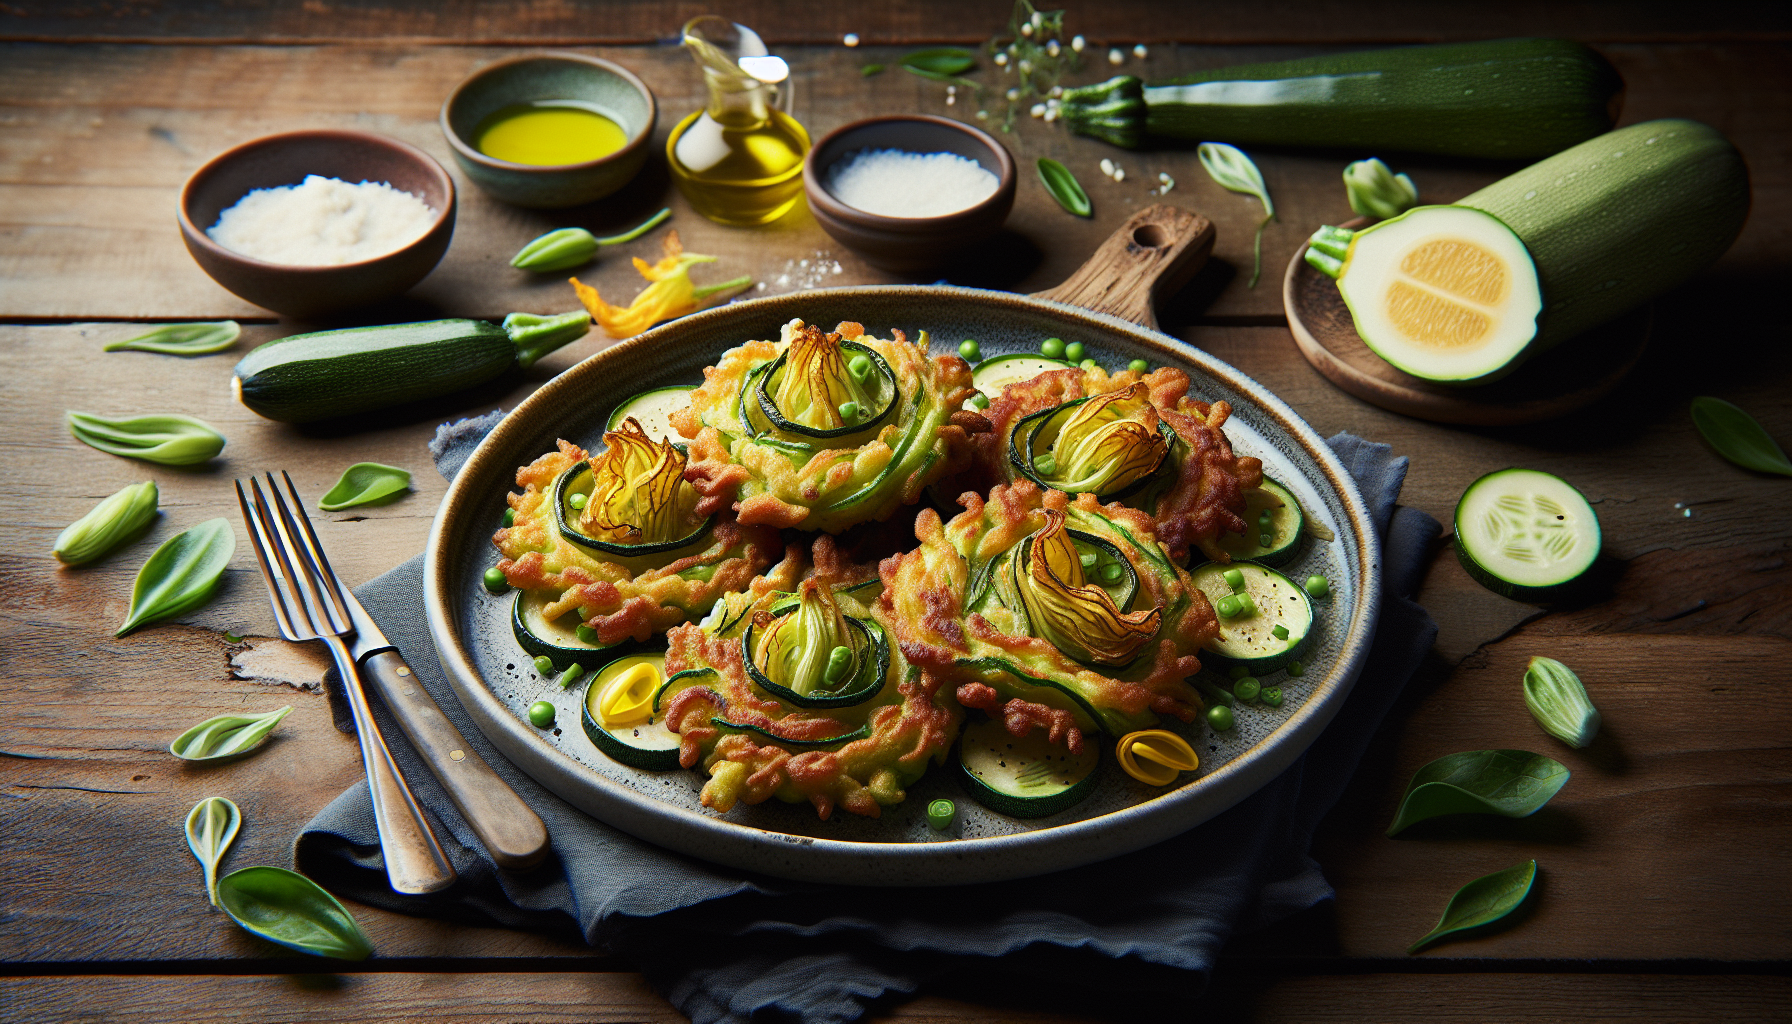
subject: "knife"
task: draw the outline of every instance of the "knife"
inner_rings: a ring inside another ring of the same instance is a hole
[[[365,682],[374,686],[402,729],[498,865],[508,869],[525,869],[540,863],[549,852],[548,837],[544,823],[479,756],[439,708],[395,646],[391,644],[356,597],[336,579],[354,627],[350,650]]]

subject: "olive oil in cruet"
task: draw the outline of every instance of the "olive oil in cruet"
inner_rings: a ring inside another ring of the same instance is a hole
[[[683,119],[670,134],[667,153],[673,177],[688,201],[701,215],[725,225],[750,226],[768,223],[786,214],[800,199],[803,191],[802,166],[811,141],[803,126],[779,107],[778,83],[788,80],[788,68],[782,60],[772,56],[754,31],[716,16],[702,16],[685,24],[682,41],[702,69],[708,93],[707,106]]]

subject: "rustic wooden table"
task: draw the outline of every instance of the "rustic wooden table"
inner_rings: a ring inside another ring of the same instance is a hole
[[[1347,217],[1337,155],[1259,154],[1281,216],[1264,237],[1265,282],[1246,288],[1255,205],[1208,182],[1190,151],[1121,153],[1027,118],[1005,139],[1023,167],[1048,154],[1072,166],[1095,196],[1093,221],[1064,216],[1026,172],[1011,224],[1014,258],[964,282],[1031,292],[1059,282],[1148,196],[1160,170],[1178,182],[1166,200],[1203,212],[1220,228],[1214,262],[1161,312],[1166,330],[1240,367],[1286,399],[1323,434],[1350,430],[1412,457],[1404,501],[1446,521],[1463,486],[1486,470],[1521,464],[1565,475],[1594,501],[1621,574],[1603,601],[1548,613],[1482,592],[1440,545],[1422,598],[1442,626],[1437,647],[1314,844],[1338,899],[1229,948],[1207,996],[1216,1020],[1757,1020],[1792,1015],[1792,627],[1792,482],[1736,469],[1703,445],[1687,414],[1691,396],[1713,393],[1748,408],[1783,442],[1792,440],[1792,354],[1783,320],[1792,217],[1792,30],[1778,5],[1585,3],[1317,5],[1271,0],[1228,9],[1111,0],[1069,14],[1096,46],[1081,80],[1096,80],[1109,43],[1151,43],[1125,70],[1146,75],[1380,43],[1557,33],[1597,44],[1628,82],[1624,121],[1690,116],[1725,130],[1750,161],[1756,205],[1742,237],[1715,268],[1657,304],[1653,346],[1619,391],[1583,412],[1532,428],[1450,429],[1385,413],[1334,390],[1297,355],[1283,317],[1277,273],[1313,226]],[[319,686],[322,652],[278,641],[248,548],[241,548],[219,599],[182,621],[113,640],[136,567],[153,542],[206,518],[235,515],[230,477],[281,466],[316,495],[349,463],[369,459],[413,468],[417,492],[392,505],[325,517],[318,529],[347,582],[368,580],[419,551],[444,488],[423,451],[437,418],[342,436],[264,422],[234,403],[225,384],[238,352],[190,360],[99,350],[147,321],[236,317],[247,325],[244,347],[299,330],[215,286],[184,253],[173,222],[177,188],[208,157],[249,137],[301,127],[356,127],[405,139],[451,165],[435,119],[442,97],[473,68],[523,49],[568,45],[633,67],[662,101],[661,134],[700,102],[698,78],[681,50],[659,43],[698,8],[669,2],[476,4],[207,2],[112,5],[11,0],[0,7],[0,637],[0,1019],[383,1020],[413,1015],[478,1021],[682,1020],[627,964],[568,938],[449,925],[356,907],[380,955],[352,967],[292,957],[227,925],[204,903],[179,827],[188,807],[227,786],[248,819],[232,863],[286,863],[295,830],[360,774],[355,742],[334,730]],[[669,202],[687,249],[720,256],[717,274],[752,273],[768,292],[891,280],[832,243],[803,208],[764,230],[727,230],[691,214],[658,167],[599,208],[544,215],[503,206],[464,182],[453,248],[391,318],[560,310],[573,304],[564,284],[526,280],[504,264],[524,240],[570,221],[610,229]],[[793,63],[796,114],[816,134],[866,114],[912,110],[969,117],[938,84],[901,74],[859,75],[923,42],[975,43],[1007,20],[1004,0],[896,5],[878,10],[814,1],[713,6],[754,25]],[[1533,819],[1441,824],[1392,841],[1380,834],[1412,770],[1442,753],[1485,747],[1538,748],[1568,763],[1575,780]],[[231,438],[220,461],[184,472],[103,456],[67,436],[64,409],[123,413],[167,408],[207,418]],[[1036,1022],[1150,1017],[1137,1004],[981,978],[879,1009],[879,1019]],[[1403,954],[1460,882],[1533,856],[1546,881],[1516,926],[1414,957]],[[61,571],[47,553],[58,530],[116,488],[147,476],[159,482],[165,512],[148,540],[80,571]],[[1543,737],[1521,707],[1518,679],[1532,654],[1560,657],[1581,671],[1606,719],[1599,743],[1573,752]],[[219,773],[182,767],[164,753],[170,736],[214,713],[295,703],[277,750]],[[1501,168],[1437,159],[1402,160],[1429,199],[1449,200],[1499,176]],[[460,411],[512,406],[543,380],[607,343],[595,334]],[[587,271],[606,294],[633,294],[638,278],[613,255]],[[1094,170],[1100,157],[1118,157],[1129,176],[1117,185]]]

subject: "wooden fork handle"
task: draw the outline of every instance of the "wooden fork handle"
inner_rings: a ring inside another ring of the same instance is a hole
[[[376,689],[398,723],[498,865],[507,869],[525,869],[540,863],[550,850],[545,824],[479,756],[450,722],[396,650],[387,649],[368,656],[362,664],[362,676]]]

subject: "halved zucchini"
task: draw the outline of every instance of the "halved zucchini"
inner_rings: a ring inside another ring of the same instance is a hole
[[[1305,518],[1299,503],[1288,489],[1272,479],[1265,477],[1260,488],[1245,494],[1247,507],[1243,516],[1247,525],[1244,534],[1223,533],[1216,543],[1236,561],[1254,561],[1271,566],[1280,566],[1293,559],[1305,532]],[[1268,530],[1262,527],[1262,515],[1267,512],[1269,516]]]
[[[1095,788],[1102,744],[1089,741],[1078,755],[1049,742],[1046,731],[1035,729],[1019,739],[1010,734],[1001,721],[987,719],[964,726],[960,742],[960,766],[969,795],[994,812],[1020,818],[1036,818],[1062,812],[1087,797]]]
[[[1601,549],[1602,536],[1597,514],[1577,489],[1560,478],[1541,471],[1513,468],[1489,473],[1472,483],[1458,502],[1454,518],[1455,544],[1461,564],[1478,582],[1502,596],[1527,601],[1547,601],[1559,597],[1592,567]]]
[[[656,685],[648,716],[630,721],[605,723],[601,706],[606,691],[637,665],[647,665],[655,668],[660,679],[664,679],[664,654],[627,656],[611,661],[592,675],[582,707],[581,724],[589,739],[605,754],[618,762],[646,770],[663,771],[679,768],[680,737],[666,728],[663,717],[659,713],[657,696],[666,687],[663,681]]]
[[[575,612],[562,616],[560,620],[548,619],[543,613],[544,606],[549,602],[550,592],[541,590],[523,590],[517,592],[513,603],[512,623],[514,635],[524,650],[531,656],[547,656],[561,671],[574,663],[593,664],[596,656],[608,657],[638,645],[632,638],[609,646],[580,639],[576,630],[583,624]]]
[[[1203,653],[1222,665],[1242,665],[1254,676],[1271,672],[1292,660],[1311,632],[1314,614],[1306,591],[1276,569],[1250,562],[1235,562],[1229,565],[1209,563],[1191,571],[1191,580],[1217,608],[1220,600],[1237,592],[1250,595],[1253,611],[1219,619],[1220,636],[1204,644]],[[1237,571],[1242,578],[1242,587],[1236,591],[1225,579],[1226,572]],[[1285,637],[1277,637],[1274,631],[1279,625],[1287,632]]]
[[[972,373],[972,384],[986,396],[993,400],[1010,384],[1030,380],[1044,372],[1069,368],[1073,363],[1034,354],[1019,353],[993,356],[978,362]]]
[[[592,470],[589,462],[579,462],[568,468],[555,483],[551,500],[559,534],[564,540],[587,549],[604,560],[638,559],[644,556],[661,556],[656,560],[662,565],[675,560],[678,555],[692,553],[705,545],[714,522],[714,514],[687,536],[668,542],[630,545],[601,540],[586,534],[576,528],[578,510],[567,502],[573,494],[590,494],[592,490]],[[624,566],[636,568],[625,561]]]
[[[857,342],[841,340],[840,348],[869,358],[880,383],[881,407],[871,411],[857,422],[837,428],[820,428],[808,426],[789,419],[779,410],[772,394],[779,386],[779,377],[788,357],[788,351],[781,353],[761,370],[754,371],[758,381],[753,386],[754,400],[760,414],[780,433],[825,441],[835,441],[872,430],[889,417],[901,402],[901,396],[894,374],[883,357],[872,348]]]
[[[1057,438],[1059,431],[1077,407],[1091,399],[1086,397],[1030,414],[1018,421],[1009,437],[1008,458],[1013,470],[1045,489],[1066,489],[1040,476],[1035,467],[1035,459],[1048,451]],[[1136,494],[1158,480],[1164,465],[1171,462],[1180,440],[1170,425],[1159,418],[1157,426],[1159,435],[1165,443],[1165,452],[1162,459],[1152,471],[1111,492],[1097,492],[1097,498],[1104,502],[1122,499]]]
[[[669,422],[669,415],[690,406],[690,395],[695,386],[670,386],[639,393],[625,400],[612,411],[606,426],[607,431],[619,431],[624,420],[630,417],[635,418],[649,438],[658,441],[671,440],[680,436]]]

